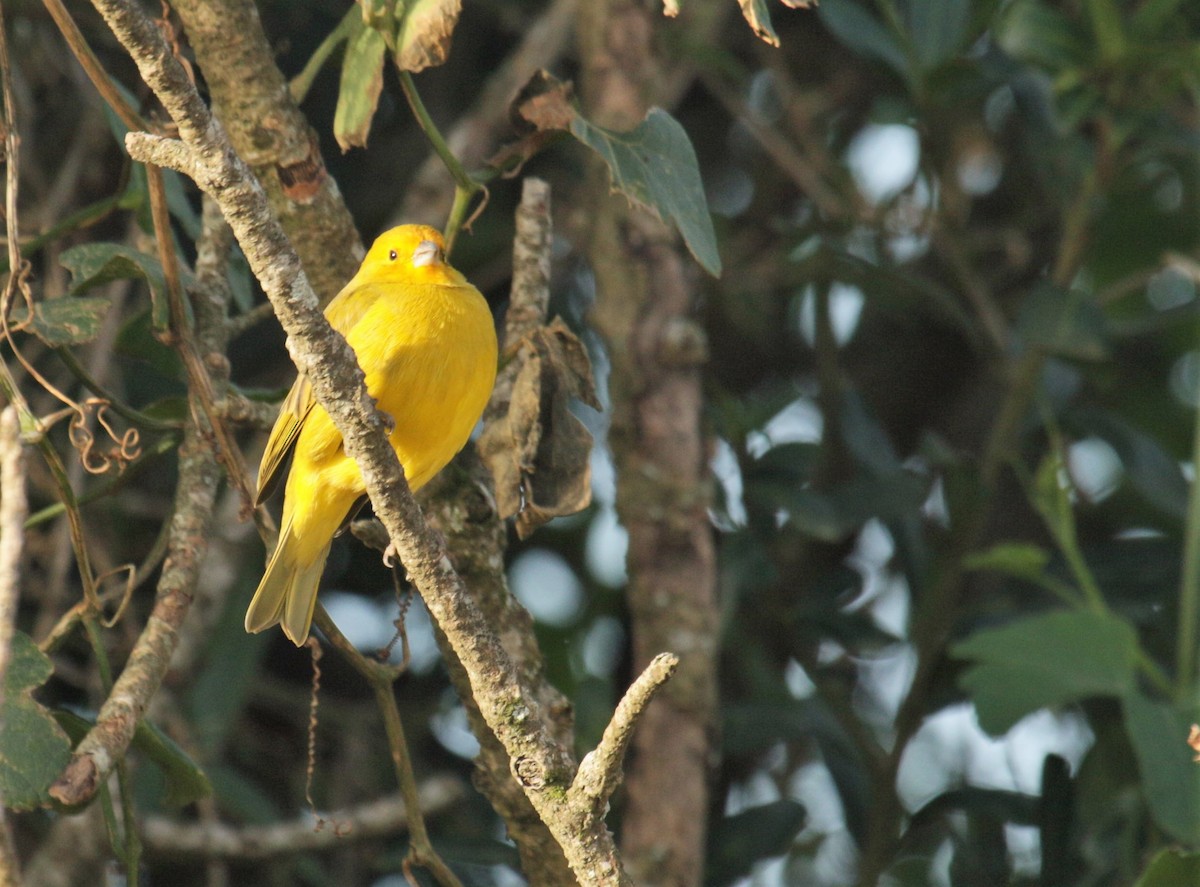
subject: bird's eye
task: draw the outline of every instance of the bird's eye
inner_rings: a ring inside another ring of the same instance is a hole
[[[394,261],[397,259],[397,251],[393,249],[389,253],[389,260]]]

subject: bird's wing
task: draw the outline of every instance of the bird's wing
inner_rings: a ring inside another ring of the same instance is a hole
[[[308,415],[316,404],[308,378],[301,373],[281,404],[280,412],[270,434],[260,465],[256,497],[256,505],[261,503],[272,494],[281,476],[281,470],[292,450]],[[383,292],[383,288],[367,284],[344,288],[325,309],[325,314],[332,327],[345,335],[353,328]]]
[[[270,434],[259,468],[256,498],[256,505],[260,504],[270,496],[280,479],[282,467],[290,454],[305,419],[315,404],[308,379],[300,374],[281,405],[280,412]]]

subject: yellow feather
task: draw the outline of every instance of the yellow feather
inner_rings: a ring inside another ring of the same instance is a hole
[[[369,393],[396,424],[389,437],[414,491],[426,483],[464,446],[490,395],[496,371],[497,345],[492,316],[482,295],[442,258],[444,247],[440,234],[430,227],[407,225],[393,229],[378,237],[355,276],[324,311],[332,326],[344,334],[364,372]],[[258,499],[269,495],[289,454],[293,462],[287,479],[280,539],[247,611],[245,629],[256,633],[279,623],[290,640],[300,647],[308,636],[319,582],[332,538],[365,491],[359,468],[343,452],[342,439],[325,410],[316,403],[307,380],[300,376],[283,404],[259,468]]]

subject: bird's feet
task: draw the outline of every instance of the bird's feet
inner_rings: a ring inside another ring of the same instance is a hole
[[[399,555],[394,542],[389,540],[389,541],[383,553],[383,564],[390,569],[394,569],[400,562]]]

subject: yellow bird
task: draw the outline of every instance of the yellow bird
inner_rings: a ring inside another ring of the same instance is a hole
[[[382,234],[371,247],[358,272],[325,309],[327,320],[345,336],[364,372],[369,393],[394,424],[389,437],[414,492],[432,478],[467,442],[493,388],[497,362],[497,341],[490,309],[479,291],[445,261],[444,240],[434,228],[406,224]],[[366,492],[359,468],[344,452],[342,438],[325,410],[314,400],[309,381],[301,374],[284,401],[260,464],[257,501],[262,502],[274,488],[289,452],[293,458],[287,480],[279,539],[245,617],[245,630],[256,633],[279,623],[290,641],[300,646],[307,640],[323,570],[332,540]]]

